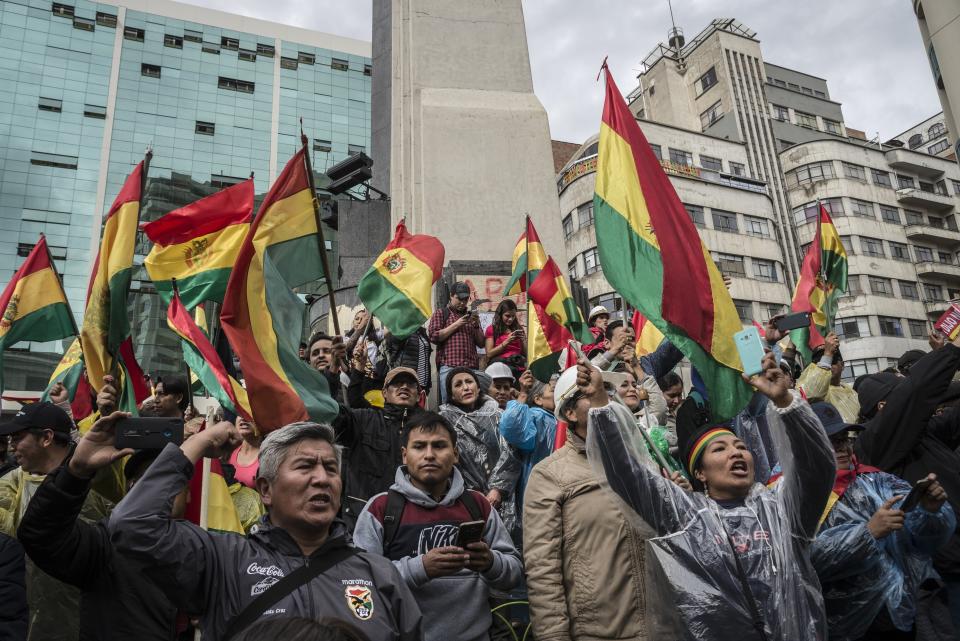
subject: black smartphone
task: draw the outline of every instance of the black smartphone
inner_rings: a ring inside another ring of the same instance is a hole
[[[917,482],[906,497],[902,502],[899,509],[906,513],[911,511],[916,508],[919,503],[920,499],[926,492],[928,488],[932,483],[931,479],[924,478]]]
[[[469,544],[478,542],[482,539],[482,535],[485,524],[483,520],[463,522],[459,528],[459,532],[457,542],[457,546],[463,548]]]
[[[786,331],[810,326],[811,316],[809,312],[797,312],[782,316],[776,320],[776,326],[779,331]]]
[[[183,434],[184,424],[182,419],[176,418],[150,417],[129,417],[117,423],[115,434],[115,447],[122,449],[128,448],[137,449],[162,449],[168,443],[181,444],[183,440]]]

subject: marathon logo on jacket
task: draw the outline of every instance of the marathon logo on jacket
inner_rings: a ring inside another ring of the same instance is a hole
[[[372,617],[374,609],[374,603],[371,589],[372,583],[365,580],[347,583],[345,589],[345,596],[348,607],[355,617],[361,620],[368,620]]]

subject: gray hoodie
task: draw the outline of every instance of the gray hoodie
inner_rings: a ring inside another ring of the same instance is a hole
[[[482,537],[492,550],[493,562],[489,569],[480,573],[465,569],[453,575],[431,579],[425,573],[422,556],[434,548],[456,544],[460,524],[473,519],[460,498],[464,491],[464,481],[458,469],[454,468],[450,489],[439,503],[411,483],[405,467],[401,466],[397,471],[392,489],[402,494],[407,500],[393,541],[384,551],[383,524],[388,494],[382,493],[372,498],[359,516],[354,535],[357,545],[372,553],[381,554],[391,559],[417,600],[423,615],[424,640],[429,641],[478,641],[487,639],[492,617],[489,604],[490,588],[510,590],[521,582],[522,564],[518,553],[498,514],[480,493],[470,490],[485,517],[486,523]]]
[[[230,622],[255,598],[293,570],[338,548],[353,545],[343,522],[335,520],[325,543],[309,557],[305,557],[291,536],[281,528],[272,526],[267,516],[245,536],[205,531],[191,523],[169,517],[174,497],[186,486],[195,468],[176,445],[169,444],[111,515],[108,528],[116,549],[145,563],[145,573],[183,610],[200,613],[204,641],[219,641]],[[415,600],[396,570],[379,556],[360,551],[328,569],[275,604],[262,615],[312,618],[332,617],[345,620],[363,632],[372,641],[415,641],[421,639],[421,616]]]

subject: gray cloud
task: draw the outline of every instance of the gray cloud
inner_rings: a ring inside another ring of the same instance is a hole
[[[903,0],[807,0],[802,3],[762,0],[674,0],[676,21],[690,40],[715,17],[735,17],[758,34],[766,61],[827,79],[832,99],[842,103],[847,124],[886,140],[941,110],[910,2]],[[607,0],[576,2],[569,0],[523,0],[535,91],[549,114],[552,137],[579,143],[597,130],[604,91],[595,80],[601,61],[607,55],[617,83],[624,95],[634,88],[641,61],[665,36],[671,24],[666,2]],[[366,40],[371,38],[371,2],[362,0],[189,0],[192,4]]]

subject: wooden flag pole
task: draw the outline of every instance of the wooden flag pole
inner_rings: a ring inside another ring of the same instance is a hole
[[[317,235],[321,261],[327,286],[327,294],[329,301],[329,307],[335,335],[339,336],[341,334],[338,317],[333,285],[327,255],[323,231],[311,162],[307,145],[308,140],[303,131],[303,124],[301,119],[301,141],[311,193],[311,198],[317,226]]]

